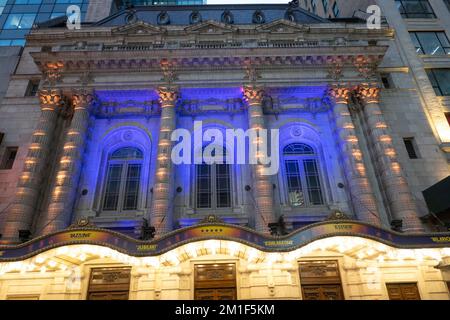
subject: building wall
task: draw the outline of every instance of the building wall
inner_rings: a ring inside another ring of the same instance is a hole
[[[303,300],[298,262],[327,261],[338,261],[343,292],[345,300],[389,300],[386,283],[416,283],[419,291],[420,298],[424,300],[446,300],[450,298],[446,282],[449,276],[448,271],[435,268],[440,258],[439,249],[419,250],[412,254],[404,250],[393,249],[389,258],[385,253],[368,258],[358,258],[355,253],[361,254],[357,248],[353,253],[342,253],[329,249],[318,241],[311,244],[307,247],[322,246],[322,248],[311,249],[307,254],[300,257],[294,253],[284,253],[268,254],[256,251],[256,257],[249,254],[253,249],[243,247],[239,244],[235,244],[238,251],[233,254],[227,248],[230,242],[221,241],[220,248],[214,252],[202,243],[193,243],[171,251],[163,256],[150,258],[149,262],[143,258],[132,258],[116,253],[116,257],[103,253],[108,257],[98,258],[99,248],[92,247],[78,252],[88,252],[81,262],[75,254],[70,261],[79,261],[73,265],[50,267],[50,260],[55,258],[54,252],[47,252],[45,258],[36,257],[32,261],[48,268],[35,267],[34,271],[23,272],[13,271],[0,274],[0,299],[85,300],[87,296],[91,268],[99,268],[132,266],[129,300],[194,300],[194,265],[199,264],[209,264],[232,263],[236,264],[236,278],[237,300],[265,300],[277,299]],[[72,249],[66,246],[65,254],[71,256]],[[179,254],[188,250],[189,254],[183,258]],[[415,254],[424,251],[422,258]],[[339,239],[334,239],[334,243],[341,243]],[[4,265],[0,264],[0,271]]]

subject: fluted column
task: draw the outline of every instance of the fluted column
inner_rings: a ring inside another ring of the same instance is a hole
[[[72,100],[73,116],[65,138],[61,157],[57,163],[58,167],[51,191],[49,204],[47,210],[44,210],[40,219],[38,226],[38,231],[41,236],[67,228],[70,224],[80,176],[87,133],[89,124],[90,110],[94,99],[92,93],[82,90],[73,91]]]
[[[359,145],[359,140],[356,134],[355,127],[348,106],[348,100],[350,92],[349,88],[338,86],[332,86],[329,91],[329,95],[334,102],[332,113],[336,128],[337,142],[340,152],[341,159],[344,167],[344,173],[346,178],[348,189],[351,195],[353,208],[358,219],[379,226],[381,223],[374,193],[370,182],[367,176],[367,171],[363,159],[362,152]]]
[[[43,177],[48,173],[44,171],[49,158],[49,153],[57,124],[58,114],[61,108],[63,99],[62,94],[59,90],[41,90],[39,94],[41,109],[41,113],[37,127],[34,131],[22,172],[19,178],[14,199],[8,212],[5,225],[2,228],[3,239],[7,241],[14,242],[18,241],[18,230],[30,230],[33,221],[33,217],[36,213],[38,200],[42,186]]]
[[[412,232],[416,231],[418,232],[423,231],[423,227],[418,215],[418,210],[399,162],[397,156],[389,130],[379,105],[379,89],[376,85],[364,84],[358,87],[357,93],[364,106],[363,112],[371,146],[377,161],[377,174],[381,179],[389,205],[392,214],[395,219],[403,220],[403,230]]]
[[[155,182],[153,190],[153,197],[151,217],[151,223],[156,229],[156,236],[159,236],[171,230],[172,228],[172,222],[171,205],[173,172],[172,167],[171,154],[172,146],[171,135],[176,125],[176,115],[175,106],[178,99],[178,89],[175,87],[159,87],[158,90],[161,106],[161,116],[159,136],[156,173]]]
[[[268,224],[269,223],[275,222],[275,218],[273,202],[273,186],[269,176],[262,174],[264,170],[264,164],[256,164],[251,166],[253,167],[253,192],[255,201],[257,206],[255,216],[255,230],[265,233],[269,233]],[[254,85],[244,86],[244,97],[248,105],[248,116],[249,128],[256,130],[266,129],[262,106],[262,102],[264,95],[264,91],[261,87]],[[250,141],[250,143],[257,143],[256,150],[260,151],[259,143],[261,143],[261,139],[257,139],[256,141]]]

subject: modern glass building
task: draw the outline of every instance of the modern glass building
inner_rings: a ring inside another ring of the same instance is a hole
[[[73,5],[78,5],[81,10],[81,15],[82,21],[85,16],[87,11],[89,0],[0,0],[0,46],[24,45],[25,41],[24,37],[34,25],[32,24],[43,22],[66,14],[68,6]]]

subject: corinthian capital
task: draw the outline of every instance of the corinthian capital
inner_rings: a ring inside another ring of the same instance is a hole
[[[362,102],[366,104],[369,103],[379,103],[379,97],[380,89],[377,84],[369,84],[365,83],[367,84],[362,84],[357,88],[356,92],[358,97]]]
[[[179,91],[177,87],[169,86],[162,86],[157,88],[158,91],[160,103],[161,103],[162,107],[169,106],[174,106],[179,97]]]
[[[255,104],[261,104],[263,100],[265,93],[263,87],[254,85],[245,85],[243,88],[243,93],[245,101],[250,105]]]
[[[57,89],[49,89],[47,90],[40,90],[39,92],[39,96],[41,107],[44,108],[53,107],[53,108],[58,106],[62,104],[63,96],[61,90]]]
[[[86,109],[90,108],[95,98],[93,93],[91,90],[79,89],[78,89],[73,91],[72,98],[72,105],[74,110],[81,109]]]
[[[328,93],[328,94],[332,100],[333,99],[336,104],[347,104],[348,102],[349,97],[350,93],[350,89],[347,87],[338,85],[334,85],[329,88]]]

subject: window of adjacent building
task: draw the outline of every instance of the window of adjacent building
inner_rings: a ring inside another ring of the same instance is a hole
[[[416,143],[414,138],[413,137],[409,137],[407,138],[403,138],[404,144],[407,151],[408,155],[410,159],[418,159],[419,157],[418,155]]]
[[[5,152],[1,166],[1,169],[7,170],[12,169],[13,165],[17,155],[18,149],[18,147],[7,147],[5,151]]]
[[[41,4],[42,2],[42,0],[15,0],[15,5],[20,5],[24,4],[22,5],[31,4],[29,5],[36,4]]]
[[[0,0],[0,15],[2,14],[7,2],[7,0]]]
[[[338,17],[340,12],[337,2],[334,2],[333,7],[332,5],[332,10],[334,14],[335,17]]]
[[[138,207],[138,203],[140,187],[143,156],[142,151],[136,148],[130,147],[126,147],[116,151],[109,156],[106,176],[105,189],[103,201],[103,211],[125,211],[136,210]]]
[[[383,73],[380,75],[382,84],[385,89],[390,89],[395,87],[394,83],[390,74]]]
[[[420,54],[435,55],[441,55],[450,54],[450,43],[445,33],[446,32],[410,32],[411,39],[416,48],[416,52]]]
[[[285,174],[288,196],[290,204],[295,207],[302,207],[314,205],[323,205],[324,203],[317,158],[313,148],[308,145],[301,143],[294,143],[287,146],[283,149],[283,153],[285,169]]]
[[[29,96],[28,97],[32,96],[36,96],[39,89],[39,81],[37,80],[32,80],[30,81],[29,81],[25,94],[25,96]]]
[[[442,68],[444,69],[429,69],[427,70],[427,74],[433,87],[437,96],[450,96],[450,69]]]
[[[450,127],[450,112],[446,112],[445,115],[449,125]]]
[[[444,0],[444,2],[446,5],[449,11],[450,11],[450,0]]]
[[[431,6],[427,0],[395,0],[397,6],[403,18],[434,18],[436,17]]]
[[[316,9],[316,4],[314,0],[312,0],[311,3],[312,12],[316,14],[317,8]]]
[[[324,8],[324,13],[327,13],[328,9],[328,0],[322,0],[323,10]]]
[[[200,209],[205,208],[215,209],[222,208],[227,208],[231,207],[231,166],[225,162],[226,152],[224,148],[223,155],[224,160],[223,163],[216,163],[212,164],[204,163],[196,165],[196,207]],[[212,156],[215,157],[214,150]]]
[[[5,23],[3,28],[6,29],[31,29],[33,25],[36,15],[37,14],[24,14],[18,13],[16,14],[10,14],[7,19]]]
[[[390,300],[421,300],[419,292],[417,285],[417,283],[387,283],[386,286]]]

